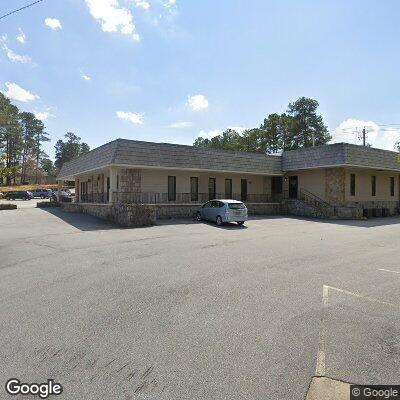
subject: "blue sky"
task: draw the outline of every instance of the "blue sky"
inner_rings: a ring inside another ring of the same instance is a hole
[[[74,131],[93,148],[119,137],[133,139],[191,144],[198,135],[211,136],[229,127],[248,128],[258,126],[269,112],[285,112],[288,103],[302,96],[316,98],[320,104],[320,111],[336,141],[358,142],[356,130],[366,126],[369,133],[369,142],[377,147],[392,149],[394,142],[400,139],[399,83],[399,24],[400,4],[399,0],[373,1],[334,1],[200,0],[44,0],[38,4],[0,20],[1,51],[0,56],[0,91],[9,95],[22,110],[35,112],[43,119],[52,140],[44,149],[54,157],[54,143],[68,131]],[[22,6],[34,0],[1,0],[0,15]]]

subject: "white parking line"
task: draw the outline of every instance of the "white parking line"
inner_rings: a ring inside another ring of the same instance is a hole
[[[400,271],[397,271],[385,269],[377,269],[380,271],[388,272],[393,273],[400,274]]]
[[[329,290],[331,290],[351,296],[395,308],[400,308],[400,305],[384,301],[377,299],[358,293],[326,285],[323,285],[322,303],[321,314],[321,324],[317,357],[315,376],[325,376],[326,370],[326,342],[327,330],[325,322],[327,314],[328,303],[329,297]],[[399,273],[400,272],[381,269],[384,271]]]
[[[319,340],[319,349],[317,355],[317,361],[315,375],[318,376],[325,376],[325,350],[326,330],[326,326],[325,322],[328,304],[328,298],[329,292],[328,294],[329,286],[323,285],[322,305],[321,314],[321,326]]]

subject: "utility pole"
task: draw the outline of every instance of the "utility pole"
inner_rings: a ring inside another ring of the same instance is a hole
[[[363,134],[363,145],[365,148],[366,144],[366,134],[365,125],[362,132]]]

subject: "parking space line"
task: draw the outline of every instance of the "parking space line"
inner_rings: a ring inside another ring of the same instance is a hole
[[[385,269],[377,269],[380,271],[388,272],[393,273],[400,274],[400,271],[397,271]]]
[[[327,329],[325,321],[326,321],[328,307],[329,301],[329,290],[331,290],[351,296],[395,308],[400,308],[399,304],[392,303],[373,298],[362,294],[326,285],[323,285],[322,301],[321,316],[321,325],[319,338],[319,342],[316,365],[315,376],[325,376],[326,370],[326,343]],[[399,273],[400,272],[381,269],[384,271]]]
[[[325,365],[326,361],[325,356],[325,350],[326,330],[326,326],[325,322],[327,311],[328,304],[329,286],[323,285],[322,303],[321,316],[321,324],[319,340],[319,346],[317,356],[317,361],[315,375],[318,376],[325,376]]]
[[[400,308],[400,305],[398,304],[388,302],[373,298],[359,293],[353,292],[343,289],[328,286],[329,289],[352,296],[358,298],[388,306],[398,308]]]

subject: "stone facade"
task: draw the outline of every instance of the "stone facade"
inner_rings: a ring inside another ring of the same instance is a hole
[[[81,212],[103,219],[121,226],[132,227],[149,226],[154,224],[157,220],[175,218],[194,218],[195,214],[201,205],[197,204],[127,204],[123,203],[103,204],[75,203],[60,203],[63,210],[67,212]],[[247,205],[248,207],[249,215],[279,215],[281,211],[280,203],[251,203]]]
[[[341,206],[345,205],[345,168],[325,168],[325,198],[328,203],[335,206]]]
[[[156,215],[154,206],[133,204],[104,204],[60,203],[63,210],[67,212],[80,212],[94,216],[98,218],[103,219],[121,226],[128,227],[136,227],[149,226],[153,225],[156,219]]]
[[[346,206],[348,207],[364,209],[385,209],[389,210],[389,216],[399,215],[399,202],[395,201],[364,201],[362,202],[346,202]]]
[[[132,169],[126,168],[128,169],[121,169],[119,172],[119,186],[118,191],[124,193],[141,193],[141,169]]]
[[[246,205],[248,209],[248,214],[251,215],[280,215],[282,212],[281,208],[281,204],[282,203],[279,202],[275,203],[246,203]]]
[[[286,200],[284,208],[287,214],[292,215],[298,216],[315,218],[322,219],[326,219],[326,216],[314,207],[311,206],[300,200],[296,199]]]

